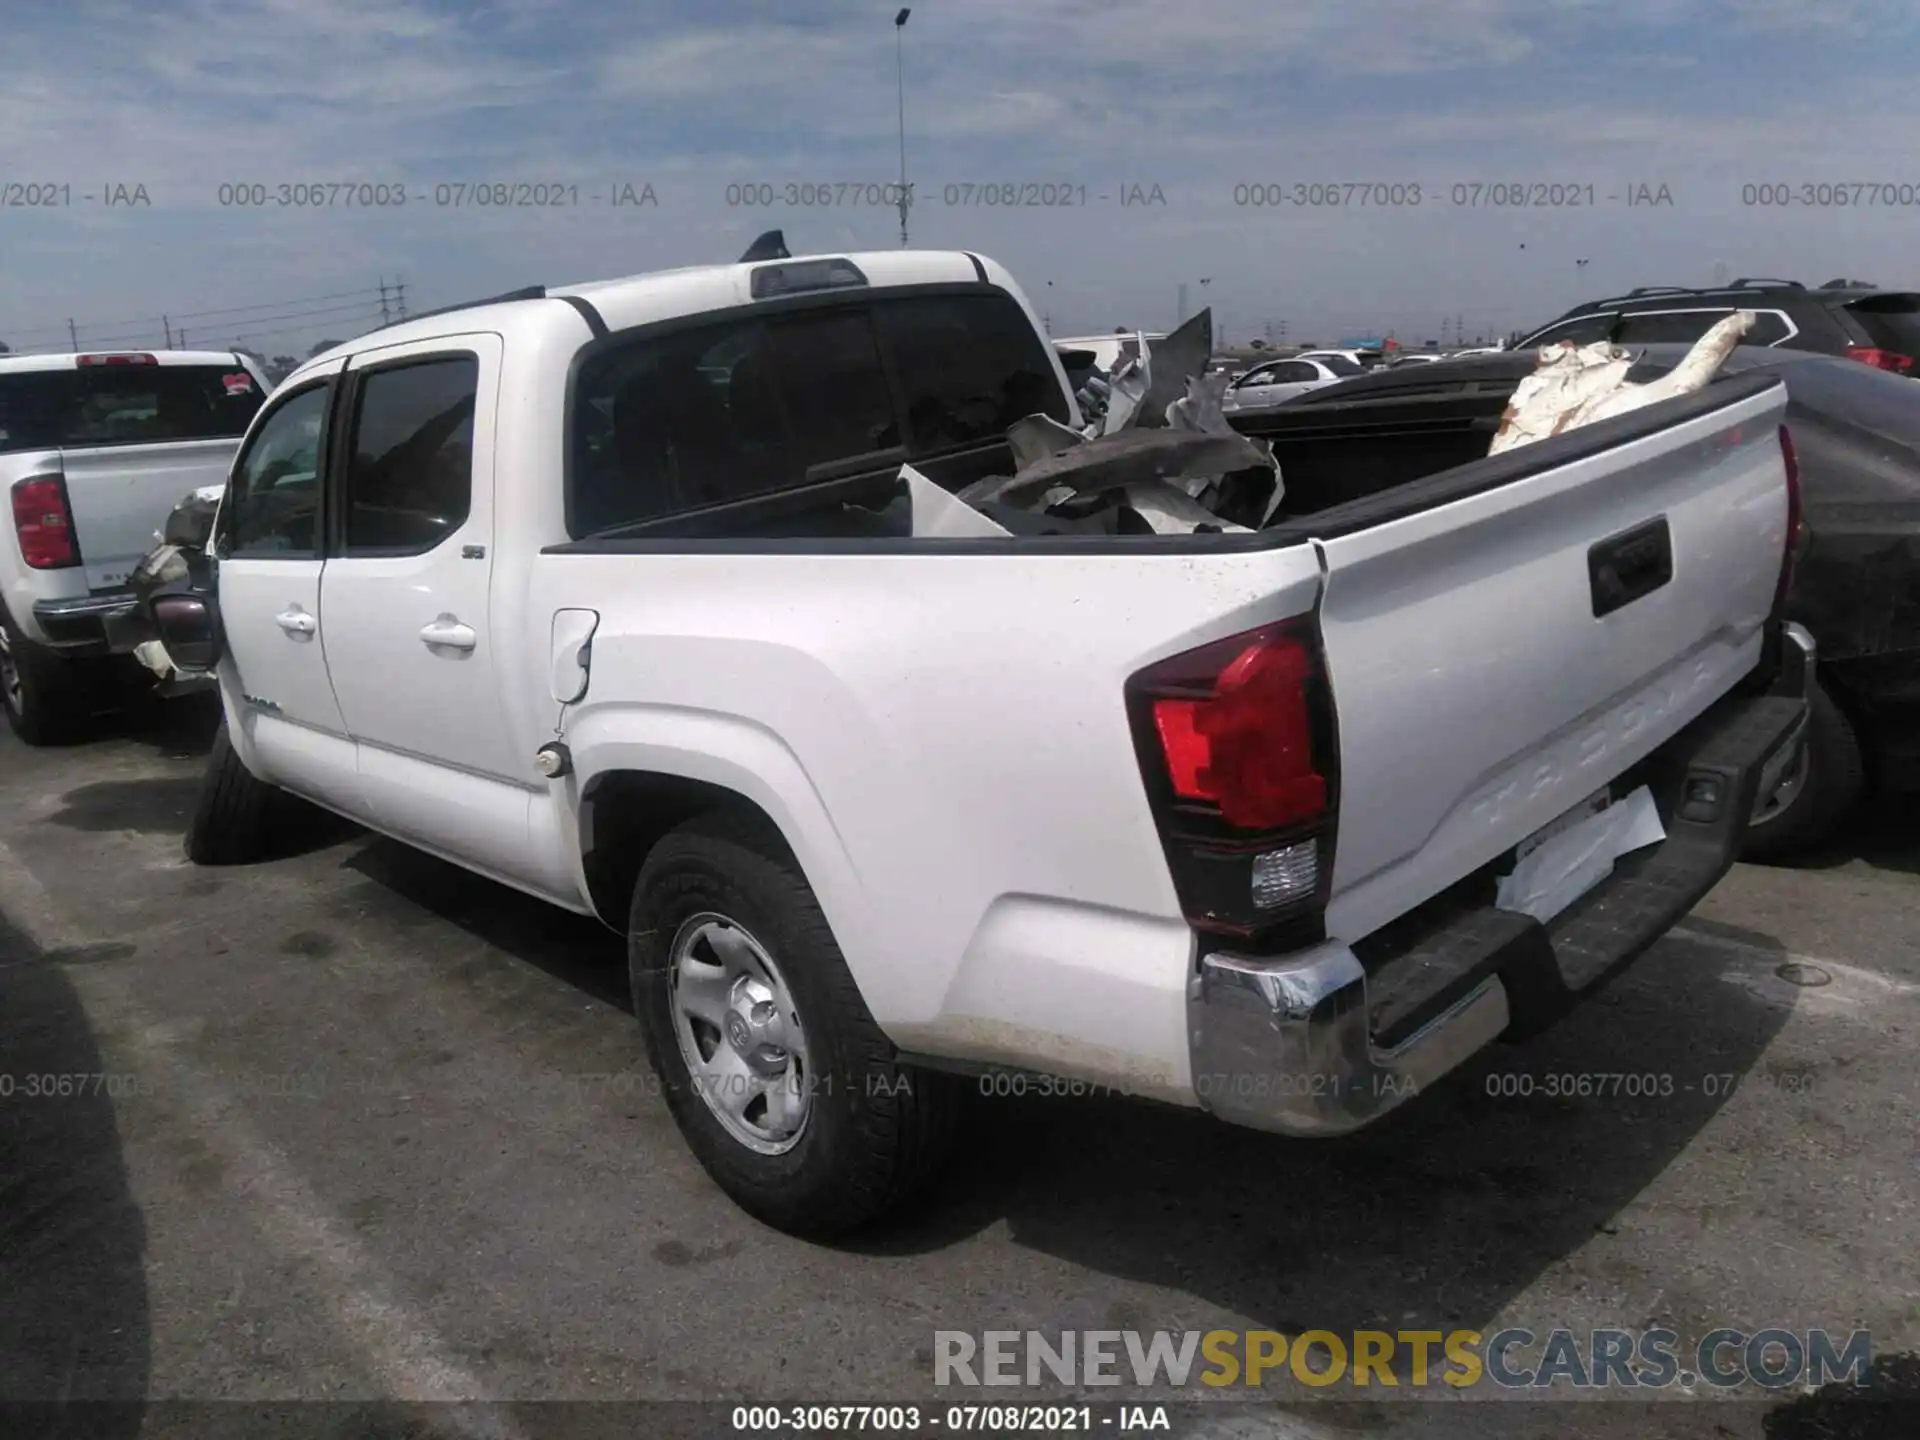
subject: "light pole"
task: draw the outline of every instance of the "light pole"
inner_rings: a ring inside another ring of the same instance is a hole
[[[911,12],[910,8],[900,8],[895,17],[899,130],[900,176],[898,202],[900,222],[900,243],[904,249],[908,244],[908,213],[911,201],[907,180],[904,122],[904,86],[903,31]]]

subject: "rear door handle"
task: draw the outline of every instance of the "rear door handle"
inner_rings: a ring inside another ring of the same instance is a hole
[[[317,630],[317,619],[295,605],[275,616],[275,622],[284,632],[293,637],[305,637],[314,635]]]
[[[473,650],[477,643],[477,634],[473,628],[460,622],[452,614],[443,614],[419,630],[419,638],[430,647],[445,647],[468,651]]]

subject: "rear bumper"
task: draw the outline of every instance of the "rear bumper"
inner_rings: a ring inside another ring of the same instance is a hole
[[[1814,646],[1804,630],[1791,626],[1775,686],[1766,696],[1726,697],[1655,754],[1643,768],[1668,834],[1663,842],[1622,858],[1609,878],[1546,924],[1478,900],[1440,897],[1396,927],[1389,944],[1330,942],[1282,957],[1205,954],[1188,992],[1188,1027],[1193,1082],[1199,1103],[1225,1121],[1296,1135],[1331,1135],[1358,1129],[1398,1105],[1496,1039],[1537,1031],[1605,983],[1666,933],[1732,867],[1754,805],[1789,773],[1805,735]]]
[[[64,599],[36,601],[32,608],[33,619],[48,645],[71,654],[127,653],[146,636],[133,633],[138,626],[137,603],[130,591],[118,591]]]

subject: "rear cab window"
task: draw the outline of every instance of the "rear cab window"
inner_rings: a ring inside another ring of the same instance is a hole
[[[265,400],[263,387],[238,360],[224,365],[123,364],[0,374],[0,453],[32,449],[66,449],[239,439]]]
[[[1002,291],[966,291],[870,296],[729,317],[615,340],[583,360],[575,377],[569,424],[568,527],[574,539],[616,527],[643,525],[826,482],[869,475],[890,484],[902,461],[932,461],[973,450],[1005,449],[1005,429],[1028,414],[1042,413],[1064,423],[1071,413],[1049,350],[1017,303]]]

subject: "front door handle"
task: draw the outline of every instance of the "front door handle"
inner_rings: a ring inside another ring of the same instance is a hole
[[[419,630],[419,638],[430,647],[445,647],[468,651],[473,650],[477,643],[477,634],[473,628],[460,622],[452,614],[443,614]]]
[[[294,606],[274,616],[276,624],[291,637],[310,637],[317,632],[317,622],[314,616]]]

